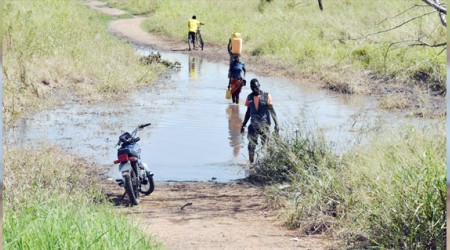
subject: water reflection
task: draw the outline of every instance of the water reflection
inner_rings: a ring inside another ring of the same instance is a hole
[[[239,111],[239,105],[234,104],[230,104],[226,110],[226,111],[228,118],[229,137],[230,143],[231,148],[232,146],[233,152],[233,156],[235,159],[239,156],[241,145],[243,144],[243,140],[241,134],[240,135],[240,130],[242,123],[243,119],[242,121],[241,115]]]
[[[189,56],[188,60],[189,66],[188,65],[189,74],[189,78],[194,80],[198,78],[197,74],[200,70],[203,59],[198,57],[194,57],[190,55]]]

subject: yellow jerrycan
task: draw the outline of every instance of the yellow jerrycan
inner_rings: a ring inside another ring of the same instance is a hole
[[[228,88],[226,91],[226,99],[231,99],[231,94],[232,96],[231,92],[230,88],[229,90]]]
[[[231,53],[235,54],[239,54],[239,56],[242,52],[242,41],[241,34],[236,32],[231,34]]]

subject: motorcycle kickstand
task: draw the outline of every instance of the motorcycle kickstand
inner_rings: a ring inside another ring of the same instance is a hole
[[[124,201],[123,200],[126,194],[126,190],[120,200],[120,201]]]

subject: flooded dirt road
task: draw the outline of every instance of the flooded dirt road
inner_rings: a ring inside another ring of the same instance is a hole
[[[143,160],[148,163],[155,174],[155,181],[205,181],[213,179],[220,182],[224,182],[245,177],[243,169],[247,161],[247,137],[240,134],[240,129],[246,109],[244,105],[245,97],[251,92],[248,85],[243,88],[239,106],[224,98],[227,85],[227,65],[208,61],[199,57],[179,53],[161,52],[163,59],[181,62],[181,68],[160,79],[156,85],[138,90],[125,98],[112,103],[99,103],[94,106],[77,102],[67,102],[60,106],[34,114],[8,133],[8,137],[17,142],[30,143],[49,142],[58,144],[72,152],[93,160],[112,169],[111,176],[118,174],[112,163],[116,156],[115,143],[123,130],[131,132],[138,124],[150,122],[153,124],[139,133]],[[324,132],[329,140],[336,143],[338,150],[344,150],[358,135],[356,127],[367,122],[368,115],[372,118],[377,116],[370,105],[359,106],[363,102],[356,97],[350,99],[338,98],[324,91],[320,91],[313,87],[308,87],[308,83],[300,85],[281,79],[264,77],[248,72],[246,79],[258,78],[264,91],[271,92],[282,130],[288,131],[297,123],[305,124],[309,127],[317,126]],[[143,56],[154,52],[148,47],[136,46],[136,52]]]
[[[116,19],[110,27],[111,33],[149,46],[135,45],[136,53],[143,55],[155,52],[153,47],[158,48],[164,59],[180,62],[181,68],[162,77],[155,85],[140,89],[125,97],[112,103],[99,103],[94,106],[74,100],[69,100],[58,106],[31,115],[16,125],[14,129],[7,131],[5,138],[17,144],[23,143],[28,144],[48,143],[60,145],[71,153],[80,155],[112,169],[111,176],[118,175],[117,168],[111,163],[116,157],[115,143],[123,130],[131,131],[139,124],[150,122],[153,124],[140,133],[143,159],[154,172],[156,181],[207,181],[212,179],[221,182],[242,178],[246,175],[243,169],[247,161],[247,138],[239,133],[246,108],[243,104],[246,96],[251,92],[248,85],[243,88],[239,105],[233,105],[230,100],[225,99],[225,92],[227,84],[227,59],[221,60],[206,59],[202,56],[214,54],[218,58],[222,53],[216,53],[218,49],[206,47],[204,51],[185,51],[186,44],[165,41],[141,30],[138,25],[144,18],[139,17],[130,19]],[[299,84],[286,79],[269,77],[251,70],[256,65],[246,64],[248,72],[246,79],[258,78],[263,91],[271,92],[283,133],[288,132],[297,124],[301,124],[305,127],[316,127],[323,131],[327,139],[335,144],[335,151],[345,151],[359,136],[359,129],[378,116],[369,98],[365,97],[343,96],[326,91],[319,90],[316,85],[306,82]],[[113,10],[96,1],[90,1],[95,5],[96,10],[105,8],[109,12]]]
[[[163,77],[153,86],[137,90],[125,99],[110,103],[91,104],[74,101],[66,101],[61,105],[32,115],[8,132],[5,138],[16,145],[27,144],[59,144],[70,153],[76,154],[112,169],[111,176],[117,169],[111,163],[116,157],[115,144],[123,129],[130,131],[139,124],[149,122],[153,125],[140,132],[143,160],[149,164],[155,174],[156,188],[153,194],[142,198],[139,206],[127,207],[125,202],[118,202],[117,210],[128,215],[131,221],[139,223],[145,232],[163,242],[167,249],[330,249],[337,246],[325,236],[306,236],[300,229],[288,230],[283,225],[283,218],[278,217],[279,210],[273,208],[265,196],[264,188],[242,182],[217,183],[208,181],[215,177],[217,182],[224,182],[242,177],[246,174],[242,169],[246,160],[246,138],[241,136],[239,131],[245,110],[243,100],[250,91],[247,85],[242,92],[240,105],[231,105],[225,94],[227,65],[219,60],[210,60],[212,54],[220,58],[219,48],[207,48],[203,51],[183,51],[184,44],[175,41],[168,42],[159,37],[143,32],[139,27],[139,23],[146,18],[140,17],[129,19],[117,19],[111,26],[111,31],[135,42],[138,35],[140,41],[160,50],[164,58],[181,62],[181,69]],[[293,123],[306,123],[311,126],[317,126],[325,133],[328,140],[336,143],[336,150],[346,150],[359,135],[358,128],[364,128],[371,119],[376,119],[378,113],[365,98],[364,103],[357,97],[347,98],[319,90],[307,82],[299,84],[283,79],[272,78],[251,69],[255,65],[247,64],[248,72],[247,81],[256,76],[262,84],[262,89],[272,94],[283,132],[287,132]],[[115,201],[122,197],[124,190],[113,182],[104,181],[105,193]],[[152,51],[151,47],[136,46],[137,53],[144,55]],[[98,9],[104,10],[103,3],[94,2]],[[173,46],[178,52],[170,51],[172,47],[163,46]],[[165,182],[169,180],[179,180],[176,182]],[[108,14],[113,10],[106,8]]]

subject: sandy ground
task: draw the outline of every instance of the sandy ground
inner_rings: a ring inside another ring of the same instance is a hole
[[[126,12],[120,10],[107,7],[104,2],[92,0],[89,0],[85,2],[87,5],[96,10],[112,16],[119,16],[123,14],[126,14]]]
[[[210,182],[191,182],[157,183],[155,191],[149,196],[142,197],[141,202],[138,206],[128,207],[127,198],[120,200],[125,190],[112,182],[107,182],[106,192],[121,211],[128,214],[132,222],[139,222],[143,230],[165,244],[166,249],[329,249],[336,244],[322,236],[306,236],[295,230],[289,230],[283,226],[281,221],[277,216],[277,211],[271,208],[264,196],[264,189],[245,182],[237,182],[222,184]],[[150,46],[157,50],[196,54],[212,61],[220,61],[227,62],[228,54],[225,48],[213,47],[206,44],[204,50],[188,51],[187,44],[166,39],[143,31],[140,27],[143,17],[137,17],[130,19],[117,19],[111,22],[109,28],[111,33],[138,44]],[[121,11],[105,7],[102,2],[88,0],[87,4],[98,11],[115,16],[123,14]],[[261,66],[260,75],[266,70]]]
[[[264,196],[264,191],[261,187],[257,187],[245,182],[223,183],[201,182],[175,182],[173,183],[157,183],[154,193],[148,196],[143,196],[138,206],[128,207],[128,201],[126,197],[120,201],[124,189],[111,184],[108,194],[120,210],[128,214],[133,221],[139,221],[144,231],[165,243],[166,249],[330,249],[336,244],[322,236],[306,236],[295,230],[288,230],[282,225],[276,214],[276,210],[272,209]]]

